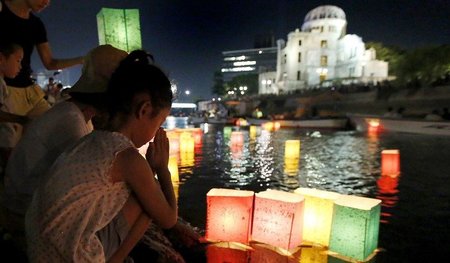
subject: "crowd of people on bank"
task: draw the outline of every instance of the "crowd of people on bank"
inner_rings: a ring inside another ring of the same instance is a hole
[[[22,233],[25,237],[24,247],[29,262],[123,262],[127,260],[136,262],[143,256],[147,262],[185,262],[188,250],[200,247],[200,235],[195,228],[178,216],[177,205],[168,165],[169,149],[168,139],[162,125],[170,111],[173,97],[169,78],[145,50],[136,50],[129,53],[109,45],[94,46],[87,54],[76,58],[58,59],[53,57],[44,24],[35,13],[40,12],[49,4],[50,0],[0,0],[0,172],[2,176],[1,209],[6,214],[0,223],[13,235]],[[71,89],[63,90],[63,85],[50,78],[46,87],[41,87],[31,79],[31,54],[36,48],[43,65],[50,70],[57,70],[79,65],[83,66],[80,78]],[[139,153],[138,148],[150,141],[145,157]]]

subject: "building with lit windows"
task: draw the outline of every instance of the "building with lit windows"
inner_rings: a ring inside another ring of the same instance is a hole
[[[222,58],[223,58],[221,71],[223,76],[223,80],[227,82],[237,76],[245,74],[258,74],[262,72],[271,71],[276,70],[277,52],[277,47],[268,47],[262,48],[230,51],[226,51],[222,52]]]
[[[316,8],[307,13],[301,28],[289,33],[287,40],[277,40],[277,63],[275,72],[262,72],[259,76],[259,94],[270,94],[287,93],[319,86],[326,86],[355,83],[375,83],[388,79],[388,62],[376,60],[376,53],[374,49],[366,49],[361,37],[346,33],[347,22],[345,13],[340,7],[325,5]]]

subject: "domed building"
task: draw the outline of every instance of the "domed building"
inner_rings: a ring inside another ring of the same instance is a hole
[[[305,17],[302,27],[288,34],[287,41],[277,40],[277,64],[275,72],[267,72],[259,74],[259,94],[276,93],[287,93],[322,86],[329,86],[338,84],[361,83],[377,83],[388,78],[388,62],[376,60],[376,53],[374,49],[366,49],[361,37],[346,33],[347,23],[346,16],[343,10],[337,6],[325,5],[310,10]]]

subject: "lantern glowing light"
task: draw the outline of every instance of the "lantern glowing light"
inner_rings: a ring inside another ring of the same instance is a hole
[[[381,154],[381,173],[382,175],[386,175],[394,177],[398,176],[400,173],[400,155],[399,150],[393,149],[389,150],[383,150]]]
[[[251,139],[255,139],[257,135],[257,128],[259,127],[255,126],[253,126],[253,125],[249,127],[249,135]]]
[[[380,220],[381,200],[370,198],[348,195],[341,195],[334,203],[334,207],[330,240],[329,250],[343,257],[363,261],[369,258],[376,250],[378,244],[379,224]]]
[[[302,241],[302,237],[304,198],[297,194],[275,190],[268,190],[255,194],[255,199],[253,225],[252,232],[252,240],[289,250],[290,249],[300,245]]]
[[[140,28],[139,9],[124,9],[102,8],[97,15],[97,24],[99,40],[99,45],[110,44],[119,49],[129,52],[138,49],[142,49],[141,32]]]
[[[231,241],[243,243],[248,243],[250,240],[253,206],[254,192],[250,191],[214,188],[207,193],[207,211],[206,234],[206,239],[210,241]]]
[[[299,159],[300,157],[300,140],[286,140],[285,143],[285,158],[295,159]]]
[[[329,244],[332,221],[334,202],[341,195],[338,193],[309,188],[299,188],[294,191],[294,193],[302,195],[305,199],[304,217],[303,226],[303,240],[307,241],[327,247]]]
[[[298,174],[299,168],[299,159],[297,158],[286,158],[285,156],[284,161],[284,173],[288,175],[289,176],[294,176]]]

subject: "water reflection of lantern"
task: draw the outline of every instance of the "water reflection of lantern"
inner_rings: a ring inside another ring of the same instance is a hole
[[[290,176],[294,176],[298,174],[299,168],[299,159],[297,158],[286,158],[285,156],[284,161],[284,173]]]
[[[257,135],[257,126],[253,126],[253,125],[249,127],[249,135],[251,139],[255,139]]]
[[[231,140],[231,145],[243,145],[244,143],[244,136],[242,132],[240,131],[232,131],[231,133],[231,137],[230,142]]]
[[[180,161],[180,167],[193,167],[195,163],[195,152],[193,151],[183,151],[179,153]]]
[[[290,249],[299,245],[302,241],[303,210],[304,206],[304,198],[298,194],[274,190],[268,190],[255,194],[255,203],[253,223],[252,234],[252,240],[268,244],[285,249]]]
[[[253,207],[254,191],[249,191],[228,189],[212,188],[207,194],[207,211],[206,234],[206,239],[210,241],[232,241],[244,243],[248,243],[250,238]]]
[[[193,136],[192,135],[190,132],[183,132],[179,135],[180,147],[180,152],[194,152],[195,145]]]
[[[400,155],[399,150],[393,149],[391,150],[383,150],[381,154],[381,174],[383,175],[394,176],[398,176],[400,173]]]
[[[303,225],[303,239],[307,241],[325,246],[329,245],[330,234],[332,221],[334,201],[341,195],[337,193],[316,189],[306,188],[297,188],[294,192],[301,195],[305,198],[304,218]]]
[[[381,216],[380,223],[388,223],[392,214],[391,209],[395,207],[398,201],[398,188],[397,190],[399,177],[397,176],[394,177],[386,175],[381,175],[377,181],[378,191],[376,198],[382,200],[383,213],[382,211]]]
[[[221,242],[219,243],[211,244],[206,247],[206,255],[208,263],[224,263],[228,262],[237,263],[249,263],[249,251],[241,246],[239,243],[227,242]]]
[[[317,247],[311,246],[313,247],[302,247],[300,256],[300,260],[296,262],[307,263],[330,263],[332,262],[328,260],[328,256],[327,252],[325,248]]]
[[[250,263],[271,262],[295,263],[299,262],[299,255],[293,255],[288,251],[275,247],[270,246],[266,244],[256,243],[251,246],[253,248],[250,252]]]
[[[223,128],[224,138],[226,139],[230,138],[230,136],[232,132],[232,127],[227,126]]]
[[[193,128],[192,132],[194,139],[195,147],[201,146],[202,144],[203,131],[199,128]]]
[[[338,254],[344,257],[363,261],[373,254],[378,246],[378,241],[380,214],[380,205],[381,201],[377,199],[348,195],[341,195],[334,203],[334,208],[329,250]]]
[[[171,156],[169,157],[168,166],[171,176],[172,180],[172,182],[178,182],[179,180],[178,164],[178,160],[176,156]]]
[[[231,145],[230,149],[232,154],[232,158],[236,160],[241,158],[242,157],[243,149],[243,145]]]
[[[300,158],[300,140],[286,140],[285,143],[285,158],[296,159]]]

